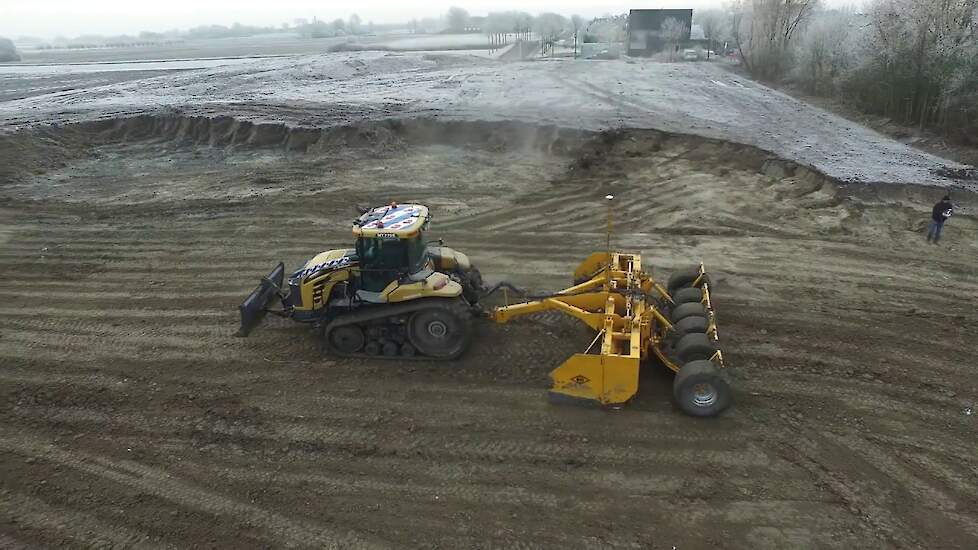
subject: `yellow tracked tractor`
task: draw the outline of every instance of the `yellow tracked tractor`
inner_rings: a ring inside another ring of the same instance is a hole
[[[390,205],[367,210],[352,223],[356,242],[354,249],[326,251],[312,258],[284,281],[284,265],[280,263],[242,304],[240,336],[247,336],[267,312],[309,323],[318,329],[325,351],[330,354],[384,358],[456,359],[469,347],[471,318],[485,316],[478,300],[500,289],[517,291],[528,300],[494,308],[487,316],[501,324],[523,316],[553,309],[578,318],[597,332],[585,351],[572,356],[551,373],[553,384],[549,394],[552,401],[617,407],[626,403],[637,393],[640,364],[656,360],[675,373],[673,395],[681,410],[695,416],[716,416],[731,404],[731,390],[724,373],[709,277],[702,265],[673,273],[664,286],[643,269],[640,255],[607,251],[592,254],[574,272],[575,286],[545,296],[530,296],[503,282],[486,292],[480,273],[463,253],[424,240],[429,223],[428,208],[418,204]],[[281,309],[269,308],[278,299]]]

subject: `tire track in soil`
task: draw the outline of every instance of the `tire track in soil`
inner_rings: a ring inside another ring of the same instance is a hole
[[[929,541],[941,538],[941,534],[953,533],[963,534],[962,528],[968,529],[967,542],[959,540],[951,548],[973,548],[978,541],[970,518],[952,515],[917,504],[922,495],[915,490],[922,488],[915,477],[887,467],[886,463],[893,464],[887,453],[875,452],[865,453],[866,447],[859,438],[841,437],[823,433],[819,434],[793,421],[788,422],[797,437],[778,441],[784,458],[809,471],[818,482],[825,485],[843,501],[850,512],[872,528],[887,545],[897,548],[920,548],[930,546]],[[863,450],[855,455],[849,446],[855,442]],[[914,489],[907,488],[904,483],[918,484]],[[881,462],[885,465],[882,470],[878,467]]]
[[[146,540],[149,535],[125,527],[108,524],[92,515],[75,510],[53,506],[37,498],[22,494],[12,494],[8,491],[0,501],[0,516],[14,522],[29,526],[31,530],[57,532],[84,547],[137,547],[151,549],[172,549],[177,547],[169,544],[156,544]],[[13,540],[4,541],[4,537],[0,534],[0,546],[7,548],[28,547],[15,544]]]
[[[948,328],[978,325],[962,295],[978,290],[967,246],[958,255],[911,248],[903,240],[919,234],[863,223],[855,234],[844,231],[849,204],[818,188],[756,175],[738,165],[720,176],[710,171],[724,162],[684,143],[656,152],[639,136],[635,146],[615,144],[593,167],[540,183],[538,173],[481,187],[477,180],[451,190],[418,188],[415,195],[452,213],[435,214],[435,232],[476,261],[490,281],[497,274],[538,290],[564,285],[579,259],[604,246],[605,209],[587,202],[613,190],[617,196],[615,246],[644,251],[658,274],[702,256],[717,275],[721,328],[734,369],[738,406],[716,423],[682,418],[669,405],[668,377],[643,373],[643,391],[630,409],[619,414],[552,408],[545,403],[546,373],[589,341],[587,330],[558,315],[545,315],[504,326],[480,325],[473,349],[457,365],[323,359],[308,331],[274,320],[248,340],[233,340],[237,302],[280,257],[290,267],[317,250],[349,246],[339,239],[351,214],[332,203],[384,202],[405,188],[381,179],[373,190],[328,190],[296,200],[285,194],[224,204],[206,201],[136,206],[41,203],[3,214],[0,292],[0,380],[5,428],[0,429],[0,446],[17,456],[37,456],[81,477],[79,483],[111,497],[114,485],[159,497],[174,508],[232,520],[243,528],[227,544],[370,545],[469,547],[684,547],[707,543],[757,547],[975,547],[976,459],[959,447],[975,430],[960,420],[961,399],[978,390],[973,383],[954,384],[970,354],[969,341]],[[45,534],[64,529],[78,540],[120,544],[146,533],[146,517],[110,520],[103,508],[48,501],[18,489],[10,493]],[[868,205],[864,211],[905,228],[915,209]],[[773,211],[752,209],[769,196],[779,197]],[[160,545],[194,542],[171,534]],[[24,540],[20,530],[0,542]]]
[[[275,536],[277,540],[290,546],[326,548],[384,548],[388,546],[382,542],[357,534],[336,532],[324,526],[309,525],[259,507],[237,501],[221,494],[188,484],[175,475],[128,460],[111,460],[105,457],[65,450],[42,442],[24,434],[20,434],[4,429],[0,433],[0,447],[7,451],[33,457],[40,457],[72,469],[106,479],[156,495],[182,506],[200,510],[219,517],[234,518],[239,522],[262,527]]]

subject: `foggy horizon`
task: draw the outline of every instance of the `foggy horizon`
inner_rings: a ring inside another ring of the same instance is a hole
[[[653,8],[681,8],[704,9],[722,6],[722,0],[657,0],[653,2],[618,1],[603,3],[592,0],[557,0],[491,2],[484,0],[463,1],[435,0],[420,6],[408,6],[388,0],[361,0],[353,10],[346,4],[333,7],[310,0],[291,0],[273,5],[244,5],[228,0],[214,0],[205,4],[188,0],[170,0],[163,15],[157,6],[117,0],[92,0],[81,2],[62,0],[41,0],[32,3],[0,8],[0,37],[15,39],[26,36],[48,39],[86,35],[133,35],[143,31],[162,32],[187,29],[203,25],[229,25],[278,26],[300,18],[330,21],[337,18],[347,19],[355,13],[366,23],[385,24],[406,23],[413,19],[443,16],[451,6],[461,7],[474,16],[481,16],[491,12],[518,10],[532,13],[553,12],[568,16],[574,13],[588,18],[609,14],[627,13],[630,9]],[[855,4],[851,1],[833,0],[825,3],[831,6]]]

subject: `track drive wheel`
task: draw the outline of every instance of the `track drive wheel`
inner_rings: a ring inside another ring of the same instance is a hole
[[[450,359],[460,356],[467,348],[471,337],[467,307],[460,301],[445,301],[444,303],[434,302],[429,306],[414,313],[408,323],[408,337],[411,344],[418,353],[439,359]]]
[[[353,325],[345,325],[332,330],[329,334],[329,343],[330,347],[342,353],[349,354],[359,352],[364,346],[366,339],[363,331],[359,326]]]
[[[714,363],[704,360],[690,361],[683,365],[674,380],[673,392],[677,405],[688,415],[702,417],[709,417],[718,415],[732,403],[732,392],[728,382]]]

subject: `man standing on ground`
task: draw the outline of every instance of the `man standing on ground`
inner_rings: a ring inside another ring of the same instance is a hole
[[[940,202],[934,205],[932,212],[932,219],[928,230],[927,241],[937,244],[941,236],[944,224],[951,216],[953,212],[953,207],[949,195],[945,195]]]

